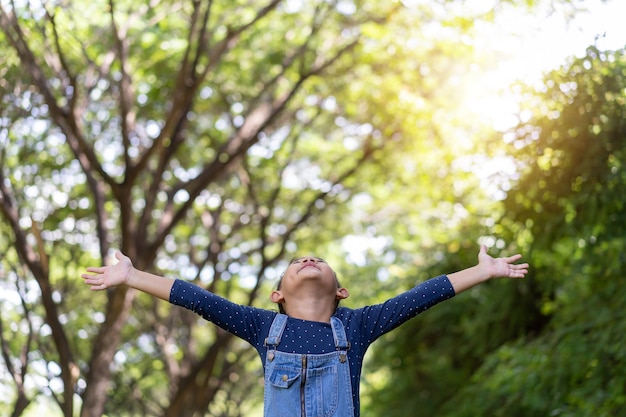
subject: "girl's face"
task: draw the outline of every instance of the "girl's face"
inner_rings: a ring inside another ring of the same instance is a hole
[[[311,256],[294,258],[290,263],[281,280],[281,287],[293,285],[298,285],[303,283],[307,280],[313,280],[317,281],[318,285],[322,287],[330,286],[333,290],[339,286],[334,272],[327,262],[320,258]]]
[[[277,303],[286,305],[304,299],[318,298],[322,300],[326,300],[336,307],[336,301],[347,297],[347,291],[340,286],[335,273],[326,261],[318,257],[310,256],[306,256],[293,259],[287,268],[280,281],[277,289],[272,295],[272,300]]]

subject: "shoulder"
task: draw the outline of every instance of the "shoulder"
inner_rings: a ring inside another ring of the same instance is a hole
[[[361,321],[361,315],[362,309],[354,309],[346,307],[338,307],[334,315],[336,317],[343,323],[346,328],[351,328],[358,327]]]

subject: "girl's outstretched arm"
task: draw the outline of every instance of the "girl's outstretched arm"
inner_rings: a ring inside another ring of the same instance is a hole
[[[81,275],[87,285],[91,285],[91,290],[104,290],[111,287],[122,285],[126,285],[169,302],[170,293],[174,280],[135,269],[129,258],[118,251],[115,256],[119,262],[114,265],[99,267],[87,267],[87,273]]]
[[[478,265],[453,273],[447,275],[457,295],[458,294],[476,285],[493,278],[524,278],[528,271],[529,263],[515,264],[522,256],[518,254],[509,257],[495,258],[488,255],[486,246],[481,245],[478,257]]]

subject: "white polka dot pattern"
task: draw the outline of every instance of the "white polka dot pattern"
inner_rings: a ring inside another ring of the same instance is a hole
[[[359,403],[359,384],[363,358],[370,344],[386,333],[431,307],[456,295],[447,276],[443,275],[421,283],[412,289],[382,303],[357,309],[339,307],[335,314],[344,324],[347,337],[351,344],[348,356],[350,366],[355,409],[358,417]],[[255,347],[264,363],[267,351],[264,342],[276,312],[237,304],[185,281],[176,280],[170,294],[170,302],[191,310],[225,330],[247,341]],[[291,353],[308,354],[320,354],[336,350],[330,324],[289,318],[280,343],[278,350]]]

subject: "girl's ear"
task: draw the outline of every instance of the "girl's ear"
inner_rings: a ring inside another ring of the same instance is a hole
[[[280,303],[284,302],[284,296],[283,296],[281,291],[275,290],[274,292],[273,290],[270,296],[271,301],[275,303]]]
[[[349,293],[347,289],[345,288],[338,288],[336,294],[336,299],[338,300],[345,299],[349,297]]]

